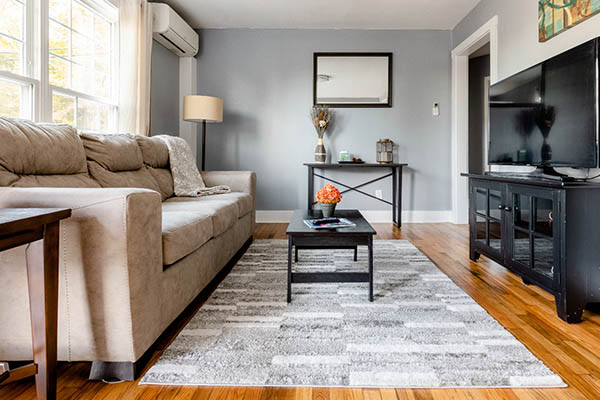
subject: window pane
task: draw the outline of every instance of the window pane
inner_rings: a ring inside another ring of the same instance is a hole
[[[107,74],[95,73],[95,84],[94,95],[97,96],[106,98],[110,97],[110,79]]]
[[[49,13],[50,17],[70,27],[69,15],[70,17],[70,0],[49,0]]]
[[[92,12],[88,9],[84,7],[77,1],[73,1],[72,16],[72,28],[76,31],[91,38],[94,27],[93,20],[93,16]]]
[[[51,55],[49,57],[49,78],[50,84],[55,86],[67,88],[69,87],[69,62],[55,56]]]
[[[54,21],[50,20],[49,23],[49,51],[54,54],[69,58],[70,33],[68,29],[58,23]]]
[[[0,0],[0,32],[11,36],[23,41],[24,6],[14,0]]]
[[[95,16],[94,21],[94,37],[96,41],[101,42],[105,44],[109,44],[111,32],[110,31],[110,23],[104,19],[98,16]]]
[[[0,80],[0,116],[16,118],[21,118],[30,119],[32,107],[31,100],[31,85],[4,80]]]
[[[108,130],[109,122],[109,106],[99,103],[80,98],[78,101],[77,124],[78,129],[85,132],[105,132]]]
[[[9,71],[16,74],[22,74],[22,53],[23,55],[22,47],[22,43],[4,36],[0,34],[0,70],[4,70]]]
[[[104,48],[100,47],[96,47],[94,56],[95,66],[96,71],[102,73],[106,74],[110,73],[110,53],[109,49]]]
[[[53,95],[53,122],[58,123],[66,123],[74,126],[75,102],[75,98],[73,97],[63,95],[55,93]]]
[[[72,88],[77,91],[89,94],[92,94],[92,89],[93,77],[91,72],[83,65],[76,64],[72,64]],[[82,57],[80,60],[86,62]]]

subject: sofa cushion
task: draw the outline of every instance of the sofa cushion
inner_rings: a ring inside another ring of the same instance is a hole
[[[231,198],[217,198],[221,195],[208,196],[194,198],[182,197],[173,197],[167,200],[163,204],[163,211],[180,211],[201,212],[210,216],[213,224],[213,237],[220,235],[236,223],[239,217],[237,201]]]
[[[136,135],[135,138],[141,150],[143,161],[148,166],[156,168],[167,168],[169,164],[169,154],[167,146],[161,139]]]
[[[160,189],[156,181],[148,170],[148,167],[143,166],[137,170],[114,172],[104,168],[101,165],[94,161],[88,161],[88,169],[91,176],[95,181],[99,183],[101,187],[107,188],[112,187],[127,187],[151,189],[160,193]]]
[[[238,218],[241,218],[251,212],[254,208],[253,199],[251,195],[247,193],[239,192],[231,192],[229,193],[221,194],[209,196],[200,197],[199,199],[200,201],[209,202],[217,200],[231,200],[235,202],[238,208]]]
[[[5,118],[0,117],[0,167],[7,171],[17,175],[62,175],[83,173],[87,172],[84,147],[75,129],[67,125],[43,124],[36,124],[29,121]]]
[[[180,211],[162,211],[162,228],[163,262],[164,265],[169,265],[174,263],[196,250],[213,237],[213,226],[211,218],[207,213],[202,212]]]
[[[83,142],[87,159],[95,162],[105,169],[114,172],[138,170],[143,167],[143,159],[141,150],[136,139],[131,135],[122,134],[116,135],[92,134],[81,134],[80,136]]]
[[[155,168],[147,166],[147,169],[156,181],[160,190],[162,201],[166,200],[174,195],[174,184],[172,174],[168,168]]]

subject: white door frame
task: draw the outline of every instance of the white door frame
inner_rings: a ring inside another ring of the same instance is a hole
[[[486,76],[484,79],[484,99],[483,132],[484,143],[483,166],[483,171],[488,170],[489,164],[488,165],[489,157],[489,102],[490,76]]]
[[[468,190],[467,179],[460,176],[460,173],[468,171],[468,106],[469,94],[468,76],[469,56],[485,44],[490,42],[490,79],[492,84],[497,81],[498,67],[498,17],[494,16],[470,36],[452,50],[452,119],[451,136],[452,152],[451,157],[452,163],[451,167],[452,191],[452,222],[458,224],[466,224],[468,220]]]

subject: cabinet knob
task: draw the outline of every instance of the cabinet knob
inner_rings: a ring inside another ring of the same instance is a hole
[[[498,205],[498,209],[501,210],[505,207],[502,205]]]
[[[504,209],[505,211],[509,212],[513,209],[509,206],[505,206]]]

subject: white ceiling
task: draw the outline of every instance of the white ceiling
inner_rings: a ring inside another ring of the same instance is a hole
[[[168,3],[194,28],[288,28],[311,29],[327,28],[340,29],[451,29],[478,4],[480,0],[154,0]]]

